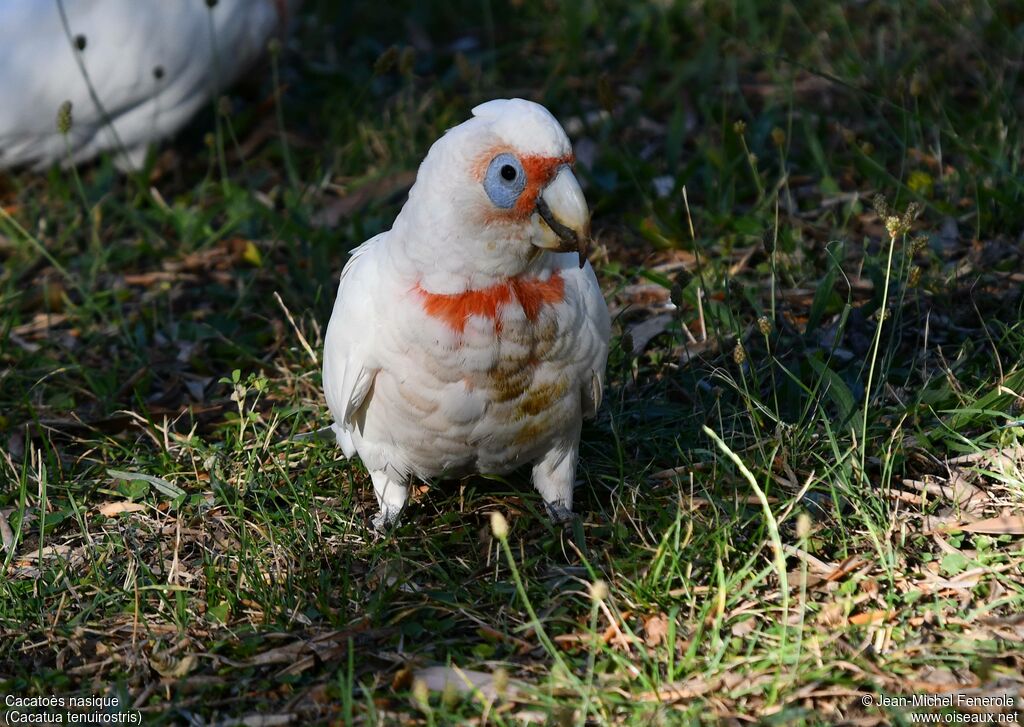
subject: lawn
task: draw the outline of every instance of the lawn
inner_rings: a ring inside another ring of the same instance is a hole
[[[783,0],[383,3],[307,1],[290,40],[261,69],[152,154],[143,173],[121,176],[109,159],[46,173],[0,173],[0,695],[112,697],[147,724],[449,724],[910,723],[912,696],[952,695],[954,712],[983,696],[1019,701],[985,708],[993,719],[1016,721],[1024,695],[1024,9],[1016,0]],[[482,100],[516,95],[544,103],[568,130],[593,218],[592,259],[614,320],[604,405],[583,433],[574,522],[552,525],[526,476],[422,483],[398,527],[380,536],[369,525],[377,506],[364,468],[312,433],[328,424],[319,360],[339,274],[350,249],[390,225],[430,144]]]

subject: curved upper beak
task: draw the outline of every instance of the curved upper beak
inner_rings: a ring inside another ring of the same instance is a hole
[[[579,184],[568,165],[563,165],[558,171],[553,180],[543,189],[536,202],[536,212],[543,224],[539,225],[541,234],[532,243],[538,247],[560,252],[577,252],[581,269],[586,262],[589,239],[589,211],[582,191]]]

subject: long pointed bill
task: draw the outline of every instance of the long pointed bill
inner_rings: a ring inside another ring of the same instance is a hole
[[[536,204],[536,212],[543,222],[539,236],[533,243],[538,247],[560,252],[577,252],[581,269],[587,260],[587,250],[589,242],[589,210],[578,182],[568,166],[563,166],[538,197]]]

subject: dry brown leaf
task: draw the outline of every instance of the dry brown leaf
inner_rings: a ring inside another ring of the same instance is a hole
[[[827,626],[834,626],[842,624],[845,607],[843,603],[837,601],[833,601],[824,605],[824,606],[815,619],[820,623]]]
[[[648,647],[656,647],[666,639],[668,631],[669,623],[668,616],[662,612],[647,618],[644,623],[644,636],[645,642]]]
[[[99,514],[109,517],[122,513],[129,512],[137,512],[145,510],[147,506],[142,503],[127,501],[120,501],[118,502],[107,502],[98,506],[96,510]]]
[[[742,620],[738,621],[731,626],[731,631],[732,635],[742,639],[753,631],[757,625],[757,621],[755,617],[751,616]]]
[[[970,512],[978,510],[987,502],[988,498],[985,492],[969,482],[960,470],[950,470],[950,477],[944,481],[918,480],[904,479],[903,484],[919,491],[951,500],[959,507]]]
[[[946,527],[949,530],[961,530],[966,532],[988,534],[1013,534],[1017,535],[1024,534],[1024,516],[1016,515],[1004,515]]]
[[[619,292],[619,297],[629,303],[631,308],[660,308],[670,301],[670,290],[662,285],[646,282],[627,285]]]
[[[848,620],[850,624],[861,626],[877,623],[882,623],[892,618],[894,612],[890,610],[873,610],[851,616]]]
[[[962,517],[957,517],[950,513],[946,514],[941,513],[934,515],[923,516],[921,529],[924,535],[929,535],[957,530],[961,524],[972,522],[975,518],[965,511],[961,513]]]
[[[155,671],[164,677],[172,679],[179,679],[188,675],[194,668],[197,662],[197,658],[195,654],[189,654],[178,660],[170,659],[165,661],[158,654],[154,654],[150,659],[150,664]]]

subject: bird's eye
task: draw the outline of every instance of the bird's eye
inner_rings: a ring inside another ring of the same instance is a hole
[[[502,153],[493,158],[490,163],[483,183],[486,193],[494,205],[504,210],[513,207],[526,185],[526,176],[519,160],[513,155],[509,153]]]

